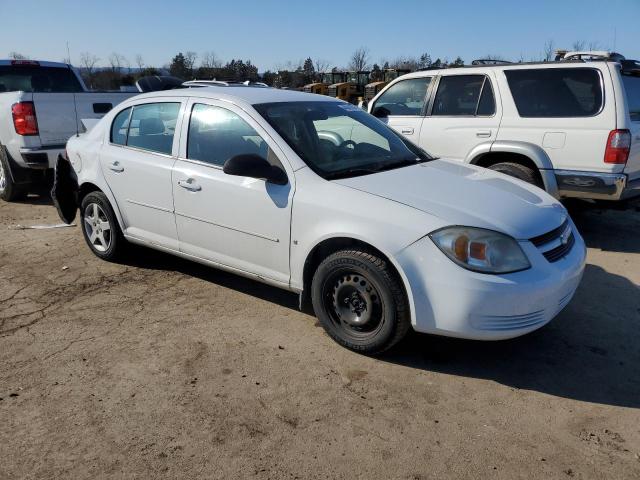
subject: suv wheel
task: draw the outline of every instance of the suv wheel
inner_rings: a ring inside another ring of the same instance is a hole
[[[490,166],[489,169],[514,177],[541,188],[543,188],[536,171],[529,167],[513,162],[501,162]]]
[[[409,311],[406,298],[400,280],[387,262],[373,254],[357,250],[343,250],[328,256],[317,268],[312,281],[311,293],[314,310],[326,332],[338,343],[352,350],[368,354],[380,353],[390,348],[402,339],[408,331],[410,324]]]
[[[4,147],[0,144],[0,198],[6,201],[13,201],[18,199],[22,196],[24,192],[20,185],[16,184],[13,179],[10,169],[9,162]]]
[[[122,234],[114,212],[106,196],[101,192],[92,192],[85,196],[81,204],[81,215],[82,229],[85,240],[94,254],[100,258],[109,261],[114,261],[122,255],[126,242]]]

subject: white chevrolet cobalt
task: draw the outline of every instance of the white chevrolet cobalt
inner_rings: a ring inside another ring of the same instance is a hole
[[[397,343],[411,327],[417,331],[472,339],[495,340],[523,335],[545,325],[569,303],[581,279],[585,262],[585,245],[564,207],[542,190],[524,182],[484,168],[434,158],[367,113],[347,103],[317,95],[248,86],[219,86],[142,94],[121,103],[88,132],[69,139],[66,159],[59,158],[53,195],[63,220],[72,221],[79,206],[83,235],[94,254],[106,260],[116,259],[130,241],[247,276],[300,294],[301,302],[310,297],[316,314],[329,335],[344,347],[367,353],[382,352]]]

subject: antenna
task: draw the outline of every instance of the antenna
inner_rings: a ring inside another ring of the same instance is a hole
[[[66,42],[67,56],[67,60],[70,65],[71,63],[70,52],[69,47],[69,43],[67,40]]]

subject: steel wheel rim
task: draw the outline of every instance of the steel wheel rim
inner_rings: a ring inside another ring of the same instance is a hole
[[[0,192],[5,190],[6,188],[7,183],[7,179],[5,171],[3,162],[1,160],[0,163]]]
[[[333,325],[354,339],[363,339],[374,336],[378,333],[384,324],[384,303],[377,286],[363,274],[350,270],[341,270],[332,274],[324,284],[324,295],[325,307]]]
[[[110,248],[112,241],[112,229],[107,216],[101,206],[96,203],[90,203],[85,209],[83,222],[86,235],[89,243],[97,252],[105,252]]]

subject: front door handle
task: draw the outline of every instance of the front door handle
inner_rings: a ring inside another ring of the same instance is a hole
[[[190,191],[195,192],[202,190],[202,187],[192,178],[190,178],[186,180],[180,180],[177,182],[179,186],[185,189]]]
[[[476,136],[480,138],[490,138],[492,133],[491,130],[485,130],[481,131],[477,131],[476,133]]]
[[[110,169],[115,172],[119,173],[124,171],[124,167],[121,166],[120,162],[116,161],[113,161],[109,166]]]
[[[406,135],[413,134],[414,132],[414,128],[410,127],[402,127],[401,132],[401,133]]]

